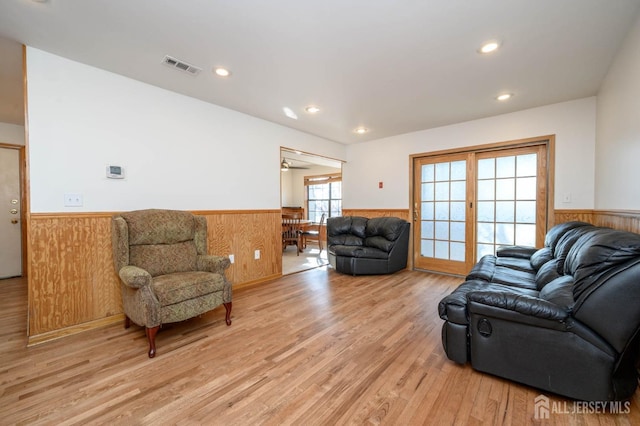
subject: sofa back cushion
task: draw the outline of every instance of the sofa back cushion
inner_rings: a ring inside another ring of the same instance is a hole
[[[197,269],[197,263],[196,229],[202,226],[197,226],[195,216],[190,212],[171,210],[150,209],[129,212],[120,214],[127,224],[128,233],[129,257],[128,264],[144,269],[153,276],[162,275],[177,272],[185,272]],[[206,239],[200,238],[198,242],[203,243]]]
[[[394,246],[396,241],[400,236],[404,230],[407,221],[396,217],[379,217],[369,219],[366,226],[366,231],[365,246],[376,248],[388,253]]]
[[[559,259],[553,259],[541,266],[537,272],[535,278],[536,288],[541,291],[547,284],[561,276],[558,270]]]
[[[366,231],[367,218],[356,216],[343,216],[339,217],[333,217],[327,218],[327,240],[328,246],[339,245],[360,246],[364,245],[364,240],[366,236],[365,229]]]
[[[567,232],[572,229],[584,226],[592,226],[588,223],[579,221],[571,221],[558,224],[554,226],[549,230],[545,236],[544,246],[551,248],[552,251],[555,251],[556,245],[561,237]]]
[[[553,255],[552,251],[550,247],[545,247],[538,250],[531,256],[530,261],[531,267],[537,272],[544,264],[553,259]]]
[[[574,305],[573,290],[574,280],[570,275],[565,275],[557,278],[548,283],[539,293],[539,297],[549,301],[561,307],[568,312],[571,311]]]

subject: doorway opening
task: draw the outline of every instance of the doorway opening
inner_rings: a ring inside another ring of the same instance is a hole
[[[283,245],[282,256],[282,274],[286,275],[323,266],[328,264],[326,249],[326,217],[341,215],[341,184],[342,162],[334,159],[285,147],[280,148],[281,192],[281,209],[283,214],[292,214],[300,216],[303,230],[318,231],[318,239],[301,237],[299,243],[301,250],[299,253],[296,245]],[[320,224],[324,213],[325,219],[321,227]]]

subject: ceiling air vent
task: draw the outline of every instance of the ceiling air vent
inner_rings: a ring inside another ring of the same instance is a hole
[[[202,69],[167,55],[163,58],[162,63],[168,66],[188,73],[192,75],[198,75]]]

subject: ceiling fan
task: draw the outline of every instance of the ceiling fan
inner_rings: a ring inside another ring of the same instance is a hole
[[[281,164],[281,171],[283,171],[284,172],[289,170],[290,169],[308,169],[308,167],[299,166],[295,166],[291,163],[290,159],[288,162],[286,158],[283,158]]]

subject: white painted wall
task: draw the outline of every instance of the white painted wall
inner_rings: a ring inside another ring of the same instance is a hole
[[[31,47],[27,47],[30,184],[31,212],[118,211],[142,208],[170,208],[190,210],[209,209],[280,209],[280,145],[333,158],[344,159],[345,150],[343,145],[146,84],[54,55]],[[126,180],[106,179],[105,168],[107,164],[125,166]],[[64,193],[74,193],[83,195],[83,207],[64,207]]]
[[[409,208],[409,156],[413,154],[555,134],[556,138],[555,181],[555,209],[590,209],[594,207],[595,141],[596,97],[591,97],[573,101],[555,104],[513,113],[381,139],[369,142],[347,146],[347,161],[343,168],[343,208]],[[562,203],[563,194],[571,194],[571,203]],[[385,184],[383,189],[377,188],[380,180]]]
[[[0,143],[4,143],[18,145],[25,145],[25,131],[24,126],[1,122],[0,123]]]
[[[596,177],[596,195],[595,208],[600,209],[640,209],[640,166],[639,162],[640,156],[640,17],[636,22],[616,56],[598,93],[597,110]]]

